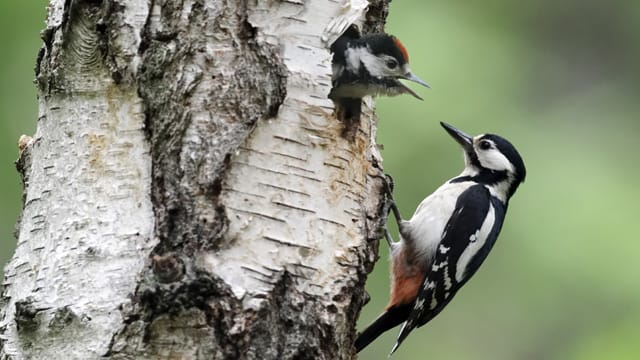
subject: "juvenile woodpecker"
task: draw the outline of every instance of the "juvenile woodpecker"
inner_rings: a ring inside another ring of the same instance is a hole
[[[526,173],[524,162],[515,147],[505,139],[495,134],[485,134],[472,137],[448,124],[440,123],[444,128],[464,149],[465,167],[461,174],[448,181],[421,202],[411,219],[403,221],[389,191],[388,208],[393,212],[399,227],[401,241],[395,243],[387,230],[385,234],[391,249],[392,266],[390,302],[383,313],[359,335],[355,343],[358,352],[384,332],[403,323],[391,355],[414,328],[424,325],[436,316],[451,300],[462,286],[473,276],[487,256],[494,244],[503,224],[509,200],[525,177]]]
[[[370,34],[361,36],[357,27],[352,25],[346,32],[331,45],[330,49],[333,54],[332,71],[332,89],[329,96],[339,107],[339,118],[344,121],[350,121],[359,120],[360,115],[362,98],[368,95],[375,96],[394,96],[407,93],[421,100],[419,95],[400,81],[402,79],[412,81],[429,88],[429,85],[411,72],[408,62],[409,58],[407,51],[404,46],[396,37],[382,33]]]
[[[330,95],[331,99],[344,98],[356,98],[360,99],[368,95],[375,96],[381,95],[388,96],[394,96],[406,93],[422,100],[420,96],[400,81],[402,79],[412,81],[429,88],[429,85],[411,72],[408,62],[409,58],[406,48],[396,37],[382,33],[370,34],[361,37],[356,27],[352,26],[337,40],[332,45],[330,49],[333,53],[332,74],[332,83],[333,87]]]

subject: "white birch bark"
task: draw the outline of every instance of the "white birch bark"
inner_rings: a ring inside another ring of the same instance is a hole
[[[375,121],[369,102],[354,140],[341,138],[342,124],[333,117],[333,105],[329,99],[331,59],[328,47],[351,22],[380,30],[387,10],[386,1],[368,1],[82,0],[51,0],[37,68],[40,113],[36,136],[23,144],[18,165],[25,187],[17,250],[5,270],[0,299],[0,359],[185,358],[192,359],[352,359],[355,320],[365,300],[364,280],[376,256],[375,241],[380,223],[380,161],[375,142]]]

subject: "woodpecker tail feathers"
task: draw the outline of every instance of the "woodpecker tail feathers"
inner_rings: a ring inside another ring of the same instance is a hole
[[[371,324],[363,331],[358,336],[355,342],[356,351],[359,352],[386,331],[403,323],[408,317],[412,309],[412,304],[404,304],[389,308],[383,313]]]

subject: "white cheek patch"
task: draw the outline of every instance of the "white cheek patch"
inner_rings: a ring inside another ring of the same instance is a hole
[[[488,150],[478,150],[478,159],[482,167],[493,170],[502,171],[507,171],[510,173],[516,172],[514,168],[510,161],[498,150],[494,148]]]
[[[363,55],[368,53],[365,47],[361,47],[363,48],[357,47],[359,48],[348,48],[345,52],[346,63],[347,69],[351,72],[355,73],[359,72],[361,61]]]
[[[350,72],[356,73],[360,71],[361,64],[363,64],[371,76],[381,78],[383,77],[396,76],[400,75],[400,69],[405,69],[403,68],[389,69],[386,65],[386,59],[392,57],[385,55],[377,56],[371,53],[369,47],[359,47],[357,48],[352,48],[347,50],[345,55],[346,59],[347,67]]]
[[[361,57],[361,60],[364,65],[370,74],[375,77],[384,77],[388,75],[386,66],[385,61],[369,52],[364,52]]]

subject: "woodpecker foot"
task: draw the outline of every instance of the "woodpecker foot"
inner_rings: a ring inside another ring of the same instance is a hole
[[[386,196],[387,197],[385,205],[385,210],[388,217],[390,211],[392,211],[395,219],[398,225],[402,222],[402,218],[396,204],[395,200],[393,196],[394,185],[394,181],[392,176],[388,174],[384,174],[384,184]]]
[[[384,227],[385,239],[387,242],[391,250],[392,250],[396,247],[397,243],[392,237],[389,231],[387,226],[385,225]]]
[[[386,195],[391,198],[393,198],[393,192],[395,185],[393,177],[389,174],[384,173],[384,177],[383,180],[384,182]]]
[[[383,212],[388,220],[389,212],[393,211],[396,223],[400,226],[402,220],[398,209],[393,199],[388,197],[387,197],[383,206]],[[386,225],[386,220],[383,227],[385,234],[385,238],[391,247],[395,242],[392,238]]]
[[[380,166],[376,163],[374,163],[374,167],[378,168],[378,173],[373,177],[379,178],[381,179],[385,196],[390,199],[393,200],[393,195],[394,187],[395,187],[393,178],[391,175],[384,173]]]
[[[390,175],[386,174],[383,179],[385,191],[385,201],[383,205],[383,212],[385,215],[385,224],[383,225],[384,235],[387,242],[389,246],[392,251],[397,246],[397,242],[393,240],[393,238],[390,233],[386,224],[386,220],[387,220],[391,211],[393,211],[397,224],[400,225],[401,217],[392,194],[394,186],[393,179]]]

